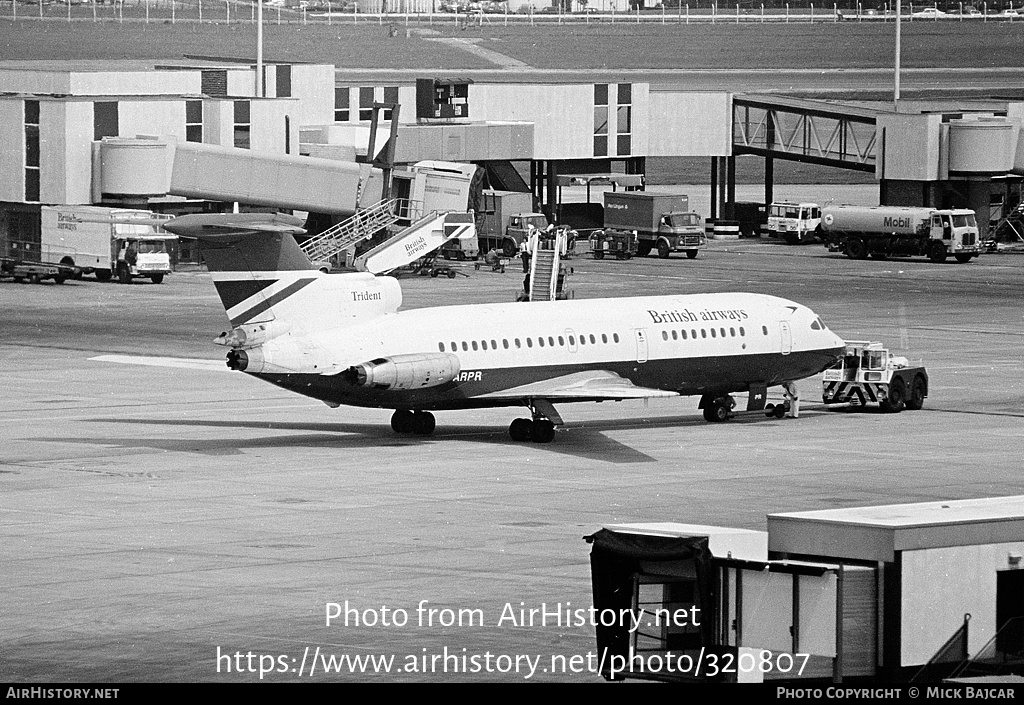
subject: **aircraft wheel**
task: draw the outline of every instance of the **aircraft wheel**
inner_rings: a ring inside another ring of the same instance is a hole
[[[906,401],[906,408],[909,410],[920,410],[923,406],[926,395],[926,384],[924,378],[918,375],[912,384],[909,398]]]
[[[550,420],[544,419],[539,419],[532,422],[530,432],[530,439],[536,443],[549,443],[554,440],[555,432],[554,424]]]
[[[774,404],[766,404],[764,411],[766,417],[770,418],[774,416],[775,406]]]
[[[711,401],[703,410],[705,420],[709,422],[716,423],[727,421],[730,417],[730,412],[729,397],[720,397]]]
[[[905,384],[901,378],[896,378],[890,383],[886,400],[881,403],[881,409],[887,413],[898,413],[904,409],[906,404],[906,388]]]
[[[509,433],[513,441],[521,442],[529,440],[531,436],[531,429],[533,422],[529,419],[521,418],[517,418],[510,424]]]
[[[436,420],[431,412],[422,411],[413,413],[412,426],[412,432],[418,435],[431,435],[435,429],[436,425]]]
[[[415,417],[414,413],[408,410],[399,409],[395,411],[392,417],[391,422],[392,429],[397,433],[404,434],[413,432]]]
[[[783,419],[787,410],[785,404],[778,404],[774,407],[772,415],[777,419]]]

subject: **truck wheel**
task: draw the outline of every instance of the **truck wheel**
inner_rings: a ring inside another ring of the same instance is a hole
[[[649,255],[653,248],[653,243],[646,241],[639,241],[637,248],[637,257],[645,257]]]
[[[658,253],[658,257],[662,259],[668,259],[671,253],[671,250],[667,242],[660,240],[657,245]]]
[[[928,258],[934,263],[940,263],[946,261],[947,255],[945,245],[940,242],[936,242],[931,245],[928,254]]]
[[[594,259],[603,259],[604,257],[604,252],[601,250],[595,250],[594,249],[593,254]]]
[[[97,281],[104,282],[110,281],[112,277],[112,272],[108,269],[97,269],[94,273]]]
[[[924,379],[921,375],[917,375],[912,383],[910,395],[906,402],[906,408],[909,410],[920,410],[923,406],[926,395],[926,384]]]
[[[896,377],[890,382],[886,400],[880,404],[882,410],[887,413],[898,413],[905,408],[906,401],[906,389],[905,384],[902,378]]]
[[[160,284],[163,282],[164,276],[163,274],[157,274],[150,277],[151,281],[155,284]]]
[[[695,259],[696,258],[698,254],[698,250],[687,250],[686,253],[687,258],[691,259]]]
[[[970,261],[974,256],[973,254],[961,253],[957,253],[959,254],[955,254],[955,258],[958,263],[966,263]]]
[[[868,251],[866,243],[861,239],[856,237],[852,237],[847,240],[846,251],[847,256],[852,259],[866,259],[868,255]]]
[[[502,252],[505,257],[514,257],[517,253],[518,249],[514,241],[510,239],[503,240],[502,248]]]
[[[119,266],[117,274],[119,282],[123,284],[127,284],[131,283],[132,279],[131,273],[127,266]]]
[[[875,252],[870,254],[871,258],[878,260],[887,260],[887,254],[883,252]]]
[[[787,233],[785,236],[786,243],[790,245],[796,245],[800,244],[800,238],[799,234],[793,233]]]

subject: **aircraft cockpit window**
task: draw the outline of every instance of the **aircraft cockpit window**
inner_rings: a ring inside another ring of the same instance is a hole
[[[821,327],[817,318],[810,324],[811,329],[814,330],[821,330]]]

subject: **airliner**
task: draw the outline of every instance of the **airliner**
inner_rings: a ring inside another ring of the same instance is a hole
[[[551,442],[563,422],[555,404],[698,395],[705,419],[717,423],[733,417],[734,393],[748,393],[747,410],[764,409],[767,388],[809,377],[831,366],[843,353],[845,343],[808,307],[766,294],[730,293],[447,306],[401,311],[402,291],[396,278],[365,273],[328,274],[317,270],[298,246],[294,236],[303,234],[302,221],[284,214],[183,215],[165,224],[166,231],[197,239],[232,327],[215,341],[227,347],[227,367],[330,405],[394,409],[391,425],[395,433],[429,435],[436,429],[433,412],[488,407],[526,407],[531,416],[513,420],[508,430],[513,441]]]

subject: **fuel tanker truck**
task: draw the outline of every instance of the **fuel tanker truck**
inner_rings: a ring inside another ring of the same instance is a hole
[[[877,259],[893,256],[925,255],[933,262],[943,262],[951,254],[958,262],[965,263],[980,254],[979,233],[974,211],[966,209],[937,209],[924,207],[864,206],[836,205],[823,208],[818,235],[830,252],[843,252],[852,259],[864,259],[870,256]]]

